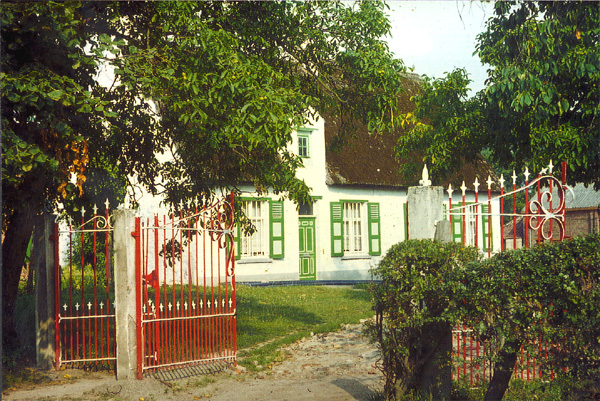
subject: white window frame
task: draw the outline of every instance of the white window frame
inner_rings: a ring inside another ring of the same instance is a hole
[[[255,228],[255,232],[250,235],[241,230],[240,247],[240,259],[264,258],[268,258],[270,250],[269,235],[269,205],[268,201],[260,200],[243,201],[242,207],[245,214]]]
[[[368,254],[368,250],[367,237],[368,237],[367,224],[366,202],[343,202],[344,245],[344,255],[363,255]]]
[[[478,234],[475,225],[476,218],[476,213],[480,225],[482,221],[480,214],[480,209],[475,213],[475,206],[468,206],[465,210],[465,245],[475,246],[476,241],[476,237]]]
[[[310,150],[309,146],[310,142],[309,139],[309,135],[305,133],[299,133],[297,139],[298,137],[298,155],[301,157],[306,158],[310,157]],[[304,144],[302,143],[305,142]]]

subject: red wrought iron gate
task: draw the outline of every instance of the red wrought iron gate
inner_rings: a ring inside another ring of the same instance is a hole
[[[213,364],[219,362],[235,362],[237,350],[236,339],[236,308],[234,262],[234,196],[202,208],[151,219],[136,218],[136,258],[137,364],[138,378],[142,378],[144,373],[200,364]]]
[[[81,225],[76,225],[70,218],[66,225],[60,226],[55,222],[53,234],[55,287],[54,299],[55,311],[55,369],[67,364],[73,366],[91,365],[98,367],[113,368],[116,360],[115,319],[115,300],[114,272],[111,255],[111,246],[113,230],[107,201],[105,211],[98,214],[98,209],[94,206],[92,215],[86,215],[86,209],[81,209]]]

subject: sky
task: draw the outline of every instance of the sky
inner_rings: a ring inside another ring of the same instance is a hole
[[[474,55],[476,35],[485,30],[485,22],[493,13],[493,4],[476,1],[443,0],[426,0],[416,1],[388,0],[389,10],[387,10],[392,27],[390,36],[387,40],[391,50],[397,58],[402,59],[407,67],[414,67],[414,73],[439,78],[456,68],[465,68],[473,81],[470,86],[471,94],[483,88],[488,69],[480,63],[478,56]]]

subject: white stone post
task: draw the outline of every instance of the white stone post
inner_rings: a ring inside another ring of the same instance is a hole
[[[114,232],[113,236],[114,244],[115,313],[116,329],[116,369],[117,379],[135,379],[137,374],[137,351],[136,328],[136,293],[135,270],[136,266],[135,259],[135,238],[132,234],[135,230],[135,217],[134,210],[122,209],[114,211]]]
[[[417,187],[409,187],[407,200],[408,204],[408,239],[433,239],[435,236],[437,222],[442,221],[443,217],[442,211],[443,205],[443,188],[436,186],[421,186]]]
[[[427,166],[423,171],[423,177],[420,182],[421,186],[408,188],[408,239],[414,240],[421,239],[436,239],[447,242],[451,241],[450,225],[443,220],[443,188],[438,186],[432,186],[428,176]],[[433,357],[428,360],[422,368],[423,378],[421,385],[421,392],[435,399],[449,399],[451,387],[451,371],[448,363],[452,348],[452,326],[443,324],[429,324],[431,328],[440,332],[441,342]],[[424,355],[432,351],[428,345],[423,345],[421,351]]]

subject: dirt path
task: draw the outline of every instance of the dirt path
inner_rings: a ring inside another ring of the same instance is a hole
[[[111,375],[73,370],[48,373],[53,384],[3,393],[3,400],[134,400],[145,401],[156,400],[212,400],[216,401],[233,400],[249,401],[278,400],[325,400],[329,401],[348,400],[376,401],[381,393],[382,377],[375,365],[379,355],[375,347],[361,336],[361,324],[344,326],[339,332],[315,335],[284,348],[291,357],[259,374],[245,372],[243,368],[228,369],[223,372],[166,380],[148,378],[141,381],[118,381]]]

